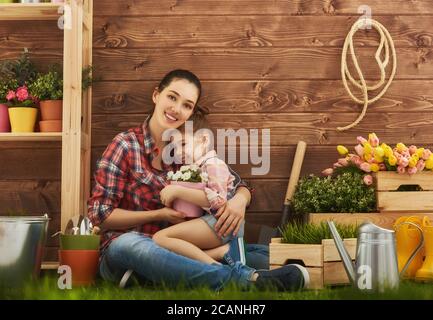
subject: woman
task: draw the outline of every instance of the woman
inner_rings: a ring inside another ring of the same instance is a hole
[[[201,85],[199,79],[187,70],[174,70],[167,74],[153,92],[152,99],[155,105],[153,113],[142,125],[119,134],[115,137],[98,162],[95,177],[95,186],[91,197],[88,202],[88,215],[93,224],[101,228],[103,238],[101,252],[100,273],[105,280],[118,281],[127,270],[133,270],[138,277],[151,282],[176,285],[183,281],[189,286],[206,285],[218,290],[231,280],[244,287],[253,285],[260,287],[275,286],[281,290],[302,288],[308,281],[308,274],[305,269],[295,264],[271,271],[257,271],[238,262],[230,265],[214,264],[205,264],[179,255],[158,246],[152,241],[152,235],[169,224],[175,224],[185,220],[182,214],[162,205],[158,194],[166,184],[166,173],[176,169],[174,164],[165,164],[162,160],[162,151],[166,143],[161,139],[165,130],[178,128],[196,112],[200,112],[200,108],[196,106],[201,94]],[[251,192],[244,185],[237,188],[235,195],[216,215],[218,221],[215,228],[220,236],[230,235],[244,218],[245,210],[251,199]],[[231,244],[227,247],[220,247],[207,252],[218,261],[235,251]]]

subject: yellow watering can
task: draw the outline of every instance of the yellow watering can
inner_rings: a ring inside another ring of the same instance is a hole
[[[433,225],[427,216],[425,216],[422,222],[422,227],[424,235],[425,241],[425,259],[423,264],[420,269],[416,273],[415,277],[417,281],[429,281],[429,282],[433,281]]]
[[[422,218],[417,216],[403,216],[398,218],[394,224],[394,229],[396,232],[396,238],[397,256],[399,272],[402,272],[404,266],[419,245],[424,240],[420,231],[422,224]],[[424,248],[420,249],[409,264],[402,276],[405,278],[414,278],[418,269],[420,269],[423,263],[424,252]]]

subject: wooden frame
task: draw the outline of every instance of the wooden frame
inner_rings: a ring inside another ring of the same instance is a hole
[[[92,65],[92,35],[93,13],[93,0],[65,0],[64,4],[41,3],[33,4],[0,4],[0,20],[58,20],[62,13],[61,7],[63,7],[64,29],[63,68],[64,77],[63,98],[63,133],[0,133],[0,141],[61,141],[62,145],[61,203],[61,230],[64,230],[70,218],[77,214],[85,214],[87,198],[90,194],[91,114],[91,101],[92,91],[89,87],[83,96],[81,88],[83,66]]]

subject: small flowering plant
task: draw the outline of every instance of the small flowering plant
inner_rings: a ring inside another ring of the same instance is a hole
[[[200,182],[205,183],[209,180],[208,179],[207,173],[201,171],[198,165],[193,164],[191,165],[186,165],[182,166],[175,174],[173,171],[168,172],[167,177],[168,180],[173,181],[191,182],[200,183]]]
[[[34,97],[30,95],[26,84],[15,89],[8,90],[6,97],[7,104],[12,107],[34,107],[37,101]]]

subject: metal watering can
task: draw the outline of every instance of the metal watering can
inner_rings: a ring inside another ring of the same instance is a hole
[[[421,234],[421,239],[420,243],[411,255],[400,273],[398,271],[395,235],[395,231],[382,228],[370,222],[363,223],[358,230],[358,237],[357,241],[355,267],[352,263],[352,260],[347,251],[333,221],[328,221],[328,225],[340,256],[343,262],[346,271],[352,284],[360,290],[377,291],[382,292],[386,289],[397,289],[399,285],[400,276],[403,275],[415,256],[422,247],[424,243],[424,239],[422,229],[417,225],[411,222],[403,222],[398,227],[404,224],[410,224],[418,228]]]

